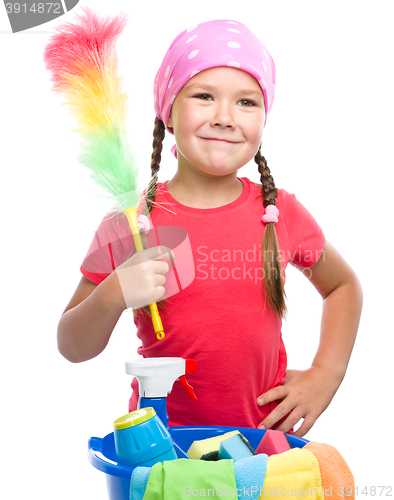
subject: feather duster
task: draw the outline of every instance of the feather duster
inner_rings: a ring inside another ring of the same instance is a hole
[[[75,130],[81,137],[81,150],[79,158],[81,164],[90,170],[90,176],[101,189],[100,199],[112,201],[114,210],[122,211],[128,207],[138,207],[142,191],[138,178],[139,169],[128,142],[126,131],[127,94],[121,90],[123,77],[118,75],[117,60],[115,45],[127,22],[126,14],[101,19],[92,11],[87,8],[82,8],[83,13],[76,16],[78,21],[74,24],[67,22],[56,27],[55,32],[44,50],[44,61],[47,68],[52,74],[53,90],[61,95],[77,123]]]
[[[100,19],[95,12],[87,8],[82,8],[82,13],[76,16],[77,20],[75,24],[67,22],[57,26],[44,51],[44,61],[47,68],[52,74],[53,90],[61,95],[77,122],[76,130],[81,136],[81,152],[79,158],[81,164],[89,169],[90,176],[101,189],[100,198],[112,201],[114,210],[125,213],[129,221],[137,252],[144,249],[141,238],[137,216],[137,211],[142,199],[142,190],[138,178],[139,170],[127,139],[125,122],[127,94],[122,91],[122,77],[118,75],[117,60],[115,45],[127,22],[126,14]],[[156,302],[150,305],[154,328],[159,339],[165,337]]]

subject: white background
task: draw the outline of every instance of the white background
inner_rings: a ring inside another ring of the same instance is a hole
[[[90,465],[86,455],[88,438],[111,433],[113,420],[127,412],[131,378],[124,373],[124,359],[137,357],[137,342],[131,312],[123,314],[105,351],[95,359],[78,365],[67,362],[57,351],[56,326],[81,277],[79,267],[97,227],[108,207],[97,199],[95,187],[77,161],[78,136],[71,131],[75,124],[52,90],[41,55],[55,24],[72,19],[81,5],[94,5],[103,14],[129,13],[129,25],[118,41],[119,60],[129,98],[128,130],[148,182],[154,116],[152,90],[153,78],[171,41],[180,31],[203,21],[225,18],[245,23],[270,50],[277,68],[276,98],[263,135],[263,151],[278,187],[294,193],[316,218],[328,238],[357,272],[364,289],[364,305],[359,333],[345,380],[325,413],[318,420],[306,438],[335,446],[348,462],[360,490],[366,486],[393,485],[393,400],[392,379],[393,335],[392,202],[394,84],[393,57],[394,42],[392,1],[308,0],[200,0],[196,2],[152,0],[145,2],[82,0],[76,8],[61,19],[18,34],[12,34],[4,9],[0,4],[1,104],[1,212],[3,232],[1,246],[1,422],[2,498],[17,499],[33,494],[42,499],[107,499],[104,476]],[[319,341],[321,298],[300,272],[289,268],[287,287],[289,313],[283,329],[290,367],[300,369],[309,367]],[[166,139],[159,181],[172,178],[177,164],[169,151],[174,142],[172,135]],[[238,174],[259,182],[255,164],[245,166]]]

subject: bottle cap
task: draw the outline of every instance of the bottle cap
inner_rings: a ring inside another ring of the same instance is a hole
[[[156,412],[153,407],[146,407],[129,413],[121,417],[114,421],[114,426],[115,430],[120,430],[129,428],[140,424],[149,420],[155,416]]]

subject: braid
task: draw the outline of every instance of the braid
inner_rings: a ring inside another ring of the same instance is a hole
[[[165,127],[163,122],[157,116],[155,119],[153,134],[153,151],[151,157],[151,179],[148,186],[146,198],[146,204],[148,213],[143,212],[147,215],[150,214],[152,210],[152,206],[156,195],[157,183],[158,172],[160,168],[161,156],[162,148],[162,144],[165,134]]]
[[[275,185],[274,180],[270,172],[266,159],[262,156],[260,147],[255,157],[255,161],[258,166],[258,170],[260,174],[260,180],[262,184],[262,190],[264,201],[264,208],[271,204],[276,205],[276,198],[278,191]]]
[[[261,247],[262,251],[263,268],[263,272],[265,287],[265,294],[269,305],[279,317],[283,317],[286,311],[284,286],[282,276],[282,271],[280,262],[279,247],[274,223],[268,223],[265,228]],[[266,159],[261,155],[261,145],[254,159],[258,166],[258,170],[260,174],[260,179],[262,186],[263,203],[265,208],[269,205],[276,205],[276,198],[278,192],[266,160]]]
[[[152,212],[153,204],[156,195],[158,174],[160,167],[162,147],[162,143],[165,135],[165,127],[163,121],[156,117],[155,120],[153,134],[153,151],[151,157],[151,179],[148,186],[146,194],[146,208],[143,213],[147,216]],[[151,315],[149,306],[145,306],[135,310],[133,312],[135,316],[142,313],[143,310],[149,317]],[[165,299],[157,303],[159,308],[166,310]]]

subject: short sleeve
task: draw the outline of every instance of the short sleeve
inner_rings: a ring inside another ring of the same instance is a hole
[[[80,268],[81,273],[92,282],[99,284],[106,278],[121,264],[135,252],[135,248],[133,238],[127,218],[123,213],[118,213],[114,214],[107,214],[103,219],[94,234],[92,241]]]
[[[277,205],[280,213],[279,218],[282,216],[285,223],[290,247],[289,256],[289,263],[303,267],[311,267],[318,261],[323,251],[325,243],[325,237],[321,228],[309,211],[298,201],[295,195],[281,189],[277,197]]]

